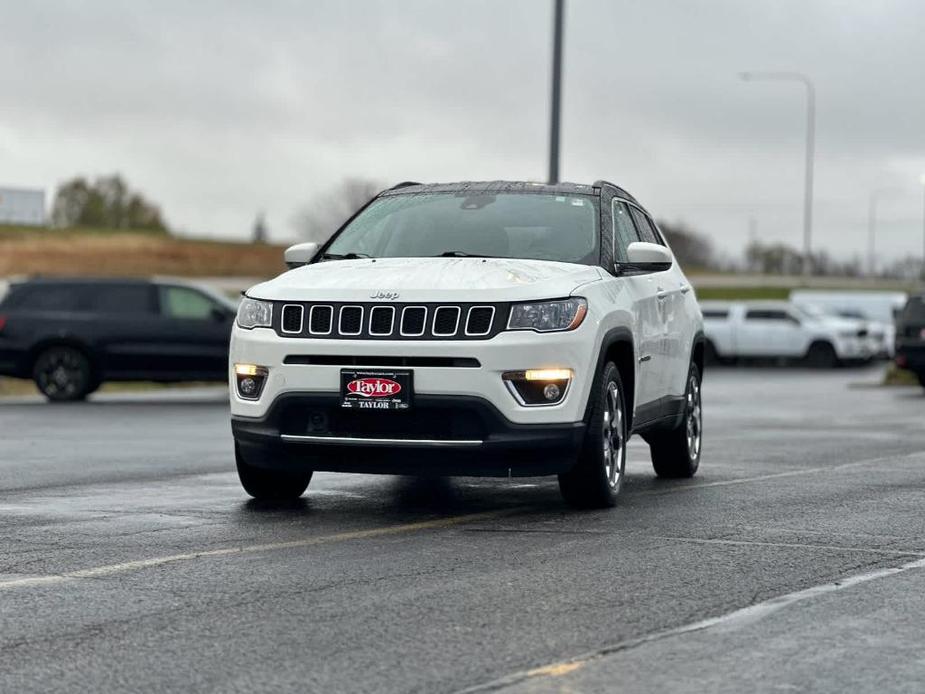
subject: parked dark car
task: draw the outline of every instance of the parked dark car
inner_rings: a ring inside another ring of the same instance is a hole
[[[909,298],[896,323],[895,360],[897,366],[910,370],[916,375],[921,385],[925,388],[925,295],[914,295]]]
[[[0,303],[0,375],[33,379],[42,393],[51,401],[81,400],[106,381],[143,380],[161,382],[175,382],[191,380],[226,381],[229,339],[236,308],[232,301],[201,287],[170,280],[62,279],[40,278],[13,282]]]

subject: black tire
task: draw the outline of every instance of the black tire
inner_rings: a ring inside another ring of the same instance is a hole
[[[258,500],[267,501],[284,501],[297,499],[304,493],[312,477],[312,471],[306,471],[294,472],[264,468],[251,465],[247,463],[238,445],[235,443],[235,453],[237,472],[242,486],[248,494]]]
[[[924,388],[925,388],[925,372],[916,372],[916,377],[920,385]]]
[[[650,442],[651,459],[657,476],[664,478],[691,478],[698,470],[702,452],[702,405],[701,390],[702,378],[698,365],[691,363],[685,397],[684,416],[681,425],[674,429],[652,435]]]
[[[834,348],[829,342],[815,342],[810,347],[807,352],[805,360],[808,365],[813,368],[830,369],[837,367],[839,364],[839,360]]]
[[[86,354],[78,348],[68,345],[55,345],[44,349],[37,356],[33,364],[33,379],[40,392],[51,402],[70,402],[83,400],[91,392],[95,390],[90,361]]]
[[[559,475],[560,490],[566,502],[577,508],[602,508],[614,506],[624,481],[628,432],[628,417],[623,387],[619,372],[613,362],[608,362],[596,379],[591,394],[591,410],[588,427],[578,461],[572,469]]]

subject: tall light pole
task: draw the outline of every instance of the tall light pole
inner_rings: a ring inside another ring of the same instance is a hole
[[[815,86],[809,77],[801,73],[793,72],[743,72],[738,76],[745,81],[794,81],[802,83],[806,89],[807,101],[804,194],[803,222],[804,240],[802,271],[803,277],[808,277],[811,273],[812,231],[813,201],[815,134]]]
[[[549,160],[549,166],[548,183],[553,184],[558,183],[559,177],[560,108],[561,102],[561,78],[563,31],[564,0],[554,0],[554,17],[551,96]]]
[[[894,192],[896,188],[878,188],[871,191],[869,195],[868,224],[868,272],[871,277],[875,276],[876,272],[876,242],[877,220],[877,209],[879,200],[882,195]]]
[[[925,279],[925,174],[920,175],[920,182],[923,188],[923,262],[921,274],[924,281]]]

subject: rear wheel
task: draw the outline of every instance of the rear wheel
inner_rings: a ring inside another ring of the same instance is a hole
[[[571,470],[558,476],[561,494],[570,505],[580,508],[596,508],[609,507],[615,504],[624,480],[628,431],[628,419],[623,388],[619,372],[614,363],[608,361],[596,382],[592,395],[593,400],[589,424],[578,462]]]
[[[806,356],[806,361],[809,366],[816,368],[835,368],[838,364],[839,360],[834,348],[829,342],[816,342],[811,345]]]
[[[650,449],[653,466],[657,476],[665,478],[688,478],[693,476],[699,467],[702,445],[702,420],[701,375],[698,366],[692,363],[690,368],[684,406],[684,416],[682,424],[673,430],[656,435],[650,442]]]
[[[82,400],[95,389],[89,359],[80,349],[67,345],[57,345],[44,349],[36,358],[33,368],[33,380],[40,391],[51,401],[61,402]]]
[[[269,469],[255,466],[248,463],[245,459],[239,446],[235,443],[235,454],[237,470],[242,487],[251,496],[259,500],[276,501],[293,500],[299,498],[305,491],[312,477],[312,471],[295,472]]]

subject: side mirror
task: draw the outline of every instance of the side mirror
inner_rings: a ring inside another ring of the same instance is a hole
[[[306,242],[290,246],[284,253],[284,260],[287,266],[291,269],[307,264],[313,260],[321,246],[317,243],[313,242]]]
[[[227,322],[230,318],[230,314],[229,312],[217,307],[213,307],[210,311],[210,316],[213,321],[217,323],[223,323]]]
[[[672,253],[665,247],[657,244],[645,242],[632,242],[627,249],[627,262],[616,262],[616,269],[618,274],[640,274],[664,271],[670,269],[673,263]]]

